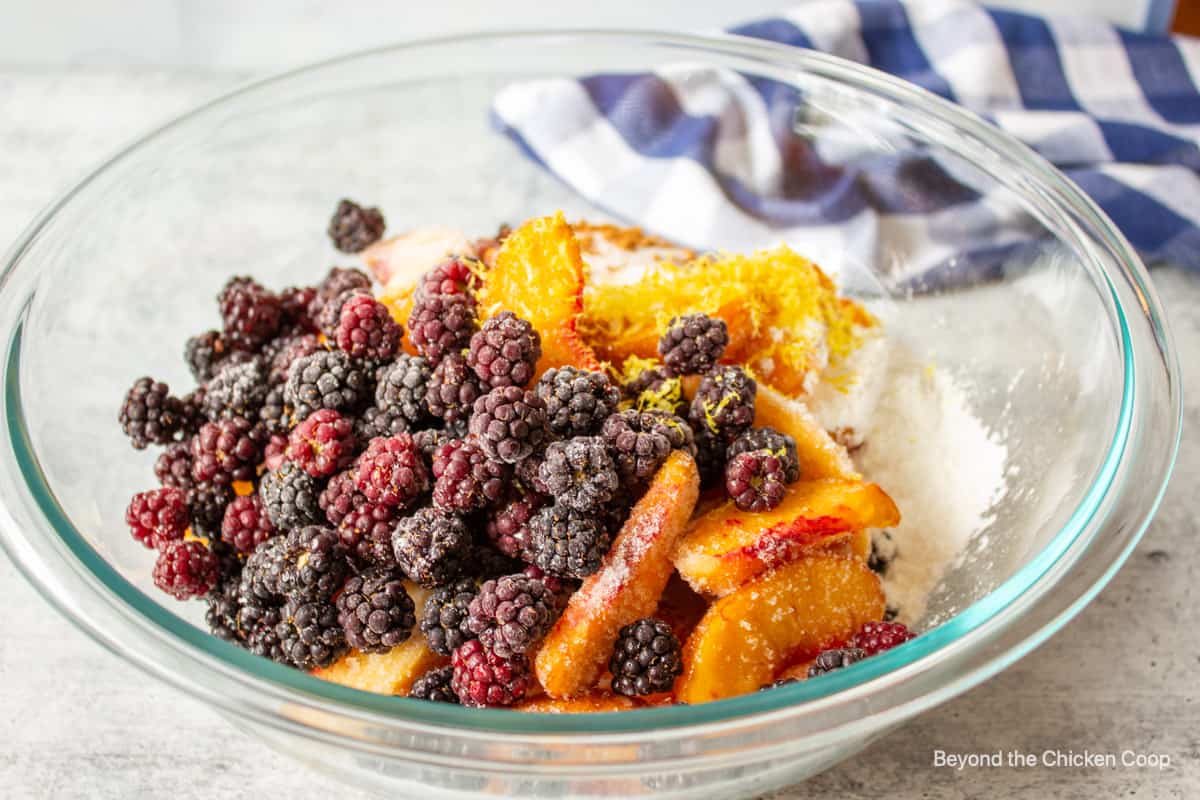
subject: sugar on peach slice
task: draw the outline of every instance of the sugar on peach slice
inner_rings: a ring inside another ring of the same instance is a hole
[[[534,658],[535,675],[549,696],[560,698],[576,696],[593,687],[605,669],[620,628],[655,611],[673,569],[671,557],[691,515],[699,493],[699,477],[694,459],[684,451],[676,451],[668,458],[630,514],[598,570],[572,595],[561,617],[543,641]]]
[[[595,689],[573,698],[556,698],[545,695],[523,701],[513,707],[515,711],[549,713],[596,713],[631,710],[642,706],[638,700],[616,694],[606,689]]]
[[[823,649],[843,643],[867,622],[881,620],[885,610],[884,594],[878,576],[858,559],[826,554],[813,554],[767,573],[713,603],[684,646],[684,671],[676,684],[676,700],[696,704],[752,692],[771,681],[783,666],[810,658]]]
[[[795,440],[801,466],[801,477],[806,480],[825,478],[862,479],[845,448],[839,444],[824,430],[804,404],[790,398],[760,381],[757,390],[755,421],[756,427],[771,427],[789,435]]]
[[[754,513],[740,510],[731,500],[695,518],[677,548],[674,559],[680,575],[697,591],[721,597],[771,568],[795,559],[837,537],[846,538],[852,532],[872,527],[886,527],[898,524],[901,514],[892,500],[878,485],[849,480],[824,479],[794,483],[789,486],[780,505],[770,511]]]

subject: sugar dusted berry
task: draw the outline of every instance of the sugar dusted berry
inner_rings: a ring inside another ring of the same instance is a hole
[[[724,321],[701,313],[693,313],[671,319],[658,344],[658,351],[669,374],[676,375],[702,374],[712,368],[720,359],[729,341],[728,331]]]
[[[193,376],[198,383],[205,383],[213,377],[231,350],[230,346],[224,339],[218,330],[210,330],[189,338],[185,343],[184,354],[185,359]]]
[[[429,477],[420,453],[409,434],[399,434],[392,437],[373,439],[355,463],[356,488],[371,502],[391,506],[407,507],[414,503],[429,487]]]
[[[235,417],[205,424],[191,442],[192,466],[192,477],[198,483],[212,483],[218,485],[228,485],[235,481],[248,481],[254,479],[261,454],[261,444],[252,424],[244,418]]]
[[[675,680],[682,672],[681,644],[669,625],[658,618],[643,618],[622,628],[618,636],[609,665],[612,676],[612,690],[618,694],[629,696],[643,696],[656,693],[671,691]]]
[[[143,376],[135,382],[126,395],[119,413],[119,422],[125,434],[129,436],[135,449],[143,449],[152,444],[167,444],[175,440],[180,431],[183,420],[183,409],[180,400],[170,395],[168,385]]]
[[[680,418],[661,412],[641,412],[631,409],[610,416],[603,425],[601,435],[609,450],[622,480],[628,486],[642,486],[654,475],[673,449],[685,449],[692,450],[694,446],[690,430]]]
[[[549,494],[561,503],[582,512],[597,512],[614,498],[620,483],[617,468],[603,440],[598,437],[577,437],[566,441],[556,442],[549,445],[539,469],[539,475]]]
[[[592,435],[598,432],[605,419],[616,411],[619,400],[619,392],[604,373],[564,366],[547,370],[538,381],[536,391],[546,404],[548,426],[552,433],[563,438]]]
[[[417,286],[417,293],[424,295],[452,295],[456,294],[473,295],[480,282],[480,276],[485,268],[483,264],[472,258],[456,256],[439,264],[421,276]]]
[[[849,647],[861,649],[869,657],[893,648],[916,637],[904,624],[897,622],[868,622],[848,642]]]
[[[268,371],[267,375],[268,383],[273,386],[286,383],[291,366],[297,359],[310,355],[324,349],[317,336],[311,333],[305,333],[292,336],[278,342],[278,346],[270,354]]]
[[[179,600],[203,597],[216,586],[220,573],[219,558],[199,541],[181,539],[163,542],[152,575],[155,586]]]
[[[278,297],[249,277],[239,276],[230,279],[217,297],[224,324],[224,336],[234,348],[250,351],[256,351],[277,334],[282,321],[282,308]]]
[[[739,454],[756,450],[765,450],[779,458],[784,468],[785,479],[787,483],[795,482],[800,476],[800,467],[795,440],[789,435],[769,427],[752,428],[739,435],[726,449],[726,459],[731,461]]]
[[[276,534],[276,530],[267,515],[260,498],[256,494],[235,498],[226,508],[221,527],[221,539],[240,553],[247,554],[253,553],[258,546]]]
[[[783,459],[766,450],[755,450],[739,454],[727,463],[725,470],[725,485],[727,493],[740,510],[752,512],[763,512],[777,507],[783,499],[787,488],[786,467]]]
[[[467,641],[477,637],[467,625],[471,603],[479,592],[476,583],[470,579],[462,579],[435,589],[426,600],[421,618],[420,627],[431,650],[436,653],[447,656]]]
[[[465,294],[432,294],[418,293],[408,320],[412,344],[420,354],[436,365],[449,353],[460,353],[468,347],[478,328],[475,304],[472,298]]]
[[[356,443],[353,421],[333,409],[322,409],[313,413],[291,430],[285,455],[309,474],[319,478],[328,476],[340,469],[349,466],[354,458]]]
[[[491,388],[516,386],[524,387],[532,380],[537,363],[542,353],[540,336],[527,321],[520,319],[510,311],[503,311],[482,324],[479,331],[471,337],[468,361],[481,381]]]
[[[506,463],[516,463],[526,458],[542,445],[548,435],[544,401],[534,393],[511,385],[496,388],[476,400],[469,427],[486,454]]]
[[[278,592],[288,598],[310,600],[329,600],[341,586],[350,569],[348,557],[336,533],[331,529],[317,524],[292,530],[284,537],[283,566],[278,578]]]
[[[382,653],[409,639],[416,624],[414,602],[405,589],[401,575],[396,569],[373,567],[347,580],[336,602],[340,622],[349,645],[363,652]]]
[[[523,698],[533,682],[531,666],[523,654],[505,658],[493,653],[477,640],[471,640],[455,650],[452,659],[453,674],[451,684],[452,689],[463,705],[477,707],[502,707],[509,706]]]
[[[472,536],[469,528],[461,517],[428,507],[401,519],[395,529],[392,540],[396,561],[409,578],[426,587],[434,587],[448,583],[464,573],[473,550]]]
[[[697,430],[703,429],[717,435],[728,443],[751,427],[754,419],[757,384],[741,366],[719,366],[704,375],[689,408],[689,420]]]
[[[177,488],[167,487],[135,494],[126,510],[126,521],[134,538],[148,548],[160,548],[168,542],[182,539],[190,521],[184,492]]]
[[[379,209],[375,207],[365,208],[348,199],[341,199],[329,223],[328,234],[335,247],[343,253],[352,254],[360,252],[376,242],[382,237],[386,226],[384,218]]]
[[[457,353],[448,353],[434,367],[427,385],[426,404],[431,414],[441,418],[448,427],[464,425],[471,415],[476,401],[484,394],[484,386],[467,363],[464,357]]]
[[[316,523],[321,519],[321,512],[318,501],[319,488],[314,478],[292,462],[286,460],[278,469],[267,472],[261,479],[258,490],[268,517],[277,529],[284,531]]]
[[[534,514],[547,503],[545,496],[537,492],[514,488],[505,500],[489,512],[486,527],[486,532],[489,539],[499,551],[510,557],[525,560],[532,559],[532,538],[530,522]]]
[[[446,510],[466,512],[483,508],[500,501],[511,478],[512,468],[504,463],[490,458],[473,439],[457,439],[442,445],[433,453],[432,470],[434,479],[433,498],[434,504]]]
[[[292,364],[285,387],[284,400],[293,408],[295,421],[302,421],[317,410],[328,409],[351,413],[367,402],[372,388],[371,382],[366,370],[341,351],[319,351],[310,355],[299,358]]]
[[[388,308],[368,294],[358,294],[351,297],[341,306],[336,336],[337,346],[356,360],[385,361],[390,359],[397,353],[403,330],[392,318]]]
[[[409,691],[408,697],[434,702],[458,704],[459,700],[452,687],[453,666],[446,666],[429,671],[415,681]]]
[[[208,418],[214,420],[238,417],[253,419],[258,415],[268,393],[267,379],[259,359],[252,359],[243,363],[223,365],[206,386],[203,401],[203,409]]]
[[[562,505],[557,504],[538,511],[530,521],[531,547],[534,563],[548,574],[568,578],[583,578],[597,571],[611,543],[611,537],[604,523],[593,515],[579,512]]]
[[[398,508],[364,501],[345,516],[336,528],[343,545],[359,564],[394,565],[395,561],[392,543],[392,534],[397,520],[401,512]]]
[[[556,604],[552,593],[541,580],[521,574],[503,576],[484,582],[470,604],[466,627],[495,655],[506,658],[526,653],[547,633],[556,616]]]
[[[338,619],[337,610],[333,603],[328,601],[293,600],[286,603],[280,613],[280,621],[276,627],[280,648],[287,662],[300,669],[307,671],[332,664],[348,649],[344,633]]]
[[[426,400],[428,386],[432,373],[432,368],[426,359],[401,353],[396,360],[379,371],[375,392],[375,408],[384,413],[390,418],[403,420],[405,430],[412,430],[426,426],[432,419]],[[389,435],[402,430],[395,430],[384,435]]]

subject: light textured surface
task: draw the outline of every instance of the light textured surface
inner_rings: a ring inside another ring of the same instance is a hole
[[[1115,797],[1190,798],[1200,796],[1200,699],[1200,639],[1194,632],[1200,564],[1194,559],[1197,514],[1191,481],[1200,476],[1200,382],[1189,358],[1185,358],[1186,432],[1178,470],[1159,515],[1134,556],[1100,598],[1046,645],[992,680],[895,731],[852,760],[774,798],[825,796],[842,798]],[[85,638],[41,600],[9,563],[0,556],[0,743],[0,796],[15,798],[157,798],[358,797],[240,734],[206,708],[158,684]],[[234,83],[234,77],[139,71],[94,74],[0,71],[0,242],[9,243],[34,214],[87,167],[146,126]],[[1171,769],[973,769],[959,772],[931,767],[935,748],[958,753],[1006,750],[1164,753],[1172,759]],[[1162,269],[1155,276],[1169,309],[1180,353],[1200,351],[1200,279]]]

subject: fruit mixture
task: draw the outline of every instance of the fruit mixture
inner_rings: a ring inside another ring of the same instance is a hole
[[[198,386],[182,397],[149,376],[135,381],[120,410],[120,424],[136,449],[162,446],[154,468],[160,487],[134,495],[125,515],[134,539],[157,552],[153,583],[178,600],[202,599],[212,634],[264,657],[361,690],[471,706],[546,712],[611,711],[675,703],[700,703],[816,677],[900,644],[914,635],[889,616],[869,532],[898,524],[899,512],[885,491],[858,475],[844,448],[797,402],[818,377],[836,380],[839,362],[877,322],[861,306],[841,297],[819,268],[787,249],[746,256],[699,256],[634,231],[544,217],[479,241],[431,228],[384,240],[381,212],[342,200],[328,229],[336,248],[361,257],[385,286],[377,291],[365,270],[335,267],[318,284],[271,291],[249,277],[232,277],[217,296],[222,326],[188,339],[184,355]]]

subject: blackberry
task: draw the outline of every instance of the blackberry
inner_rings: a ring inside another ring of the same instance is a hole
[[[494,654],[503,658],[524,654],[548,632],[555,619],[556,604],[553,595],[541,580],[521,574],[507,575],[484,582],[470,604],[466,627]]]
[[[513,558],[527,560],[531,559],[531,532],[529,524],[533,516],[546,502],[545,496],[535,492],[514,490],[505,501],[492,510],[488,517],[486,525],[486,535],[499,551]]]
[[[433,294],[417,293],[408,321],[412,344],[420,354],[436,365],[448,354],[461,352],[469,347],[478,327],[475,302],[468,294]]]
[[[893,648],[916,637],[917,636],[902,623],[888,621],[886,622],[867,622],[848,642],[848,647],[861,649],[869,657]]]
[[[640,696],[671,691],[675,680],[682,672],[681,645],[671,627],[666,623],[656,618],[642,618],[622,628],[618,636],[609,665],[612,676],[612,690],[618,694],[628,696]]]
[[[321,514],[318,502],[319,489],[315,479],[306,473],[298,465],[285,460],[278,469],[267,472],[260,481],[258,492],[270,521],[279,531],[287,531],[316,523],[320,520]]]
[[[282,386],[274,385],[266,394],[258,416],[259,420],[269,435],[274,436],[278,435],[286,436],[290,430],[291,422],[291,413],[284,399],[284,390]]]
[[[118,419],[124,433],[129,436],[135,449],[141,450],[152,444],[164,445],[174,441],[181,430],[183,408],[180,400],[170,395],[168,385],[143,376],[137,380],[127,393],[121,407]]]
[[[242,604],[255,603],[262,606],[278,605],[282,602],[281,575],[287,566],[285,537],[277,536],[260,544],[247,558],[242,570],[239,587],[239,594]]]
[[[269,391],[266,376],[258,359],[253,359],[244,363],[224,365],[207,385],[204,397],[204,412],[209,419],[214,420],[238,417],[253,419],[257,417]]]
[[[540,510],[530,519],[531,544],[530,548],[534,563],[548,574],[568,578],[583,578],[597,571],[611,543],[611,537],[605,525],[595,515],[585,514],[557,504]]]
[[[360,297],[373,299],[373,293],[368,289],[360,289],[356,288],[346,290],[337,296],[325,301],[318,316],[314,320],[319,332],[323,335],[327,341],[333,344],[337,342],[339,324],[341,319],[342,310],[351,299]]]
[[[358,253],[376,242],[381,238],[386,227],[384,217],[378,208],[374,207],[365,208],[348,199],[341,199],[329,223],[328,234],[335,247],[341,252],[349,254]]]
[[[423,427],[432,420],[426,400],[427,391],[432,372],[429,362],[423,358],[401,353],[394,362],[379,371],[375,392],[375,407],[386,414],[391,419],[402,418],[408,430]]]
[[[605,419],[616,411],[620,397],[617,389],[603,373],[582,370],[569,366],[548,369],[537,383],[536,391],[546,404],[547,422],[551,433],[564,438],[592,435],[598,432]]]
[[[163,543],[152,573],[153,581],[158,588],[179,600],[202,597],[207,594],[216,586],[220,573],[220,565],[217,556],[199,541],[179,539]]]
[[[807,677],[814,678],[845,667],[862,660],[867,657],[867,652],[855,646],[835,649],[826,650],[820,653],[809,667]]]
[[[434,587],[447,583],[465,572],[473,549],[471,532],[462,518],[427,507],[408,517],[401,519],[395,529],[392,540],[396,562],[409,578],[426,587]]]
[[[180,430],[181,438],[194,436],[208,419],[204,406],[206,401],[207,387],[202,385],[198,387],[180,399]]]
[[[718,436],[728,443],[750,427],[754,419],[757,384],[742,367],[734,366],[722,366],[714,369],[704,375],[689,408],[689,420],[696,430],[704,429]]]
[[[127,507],[125,519],[134,539],[148,548],[160,548],[168,542],[182,539],[189,524],[185,493],[177,488],[167,487],[135,494]]]
[[[497,315],[487,320],[471,338],[467,360],[483,384],[493,389],[501,387],[523,387],[532,380],[536,366],[542,352],[540,336],[530,323],[517,317],[510,311],[502,311]]]
[[[218,296],[218,301],[224,325],[224,338],[236,349],[256,351],[277,334],[282,321],[282,308],[278,297],[267,290],[251,278],[237,275],[228,281]]]
[[[511,705],[523,698],[533,683],[532,671],[528,661],[523,655],[504,658],[493,653],[477,640],[471,640],[453,652],[451,687],[462,705],[476,707],[502,707]]]
[[[359,442],[365,443],[377,437],[388,437],[410,432],[410,425],[406,419],[391,410],[382,410],[375,406],[371,406],[364,410],[354,421],[354,435]]]
[[[309,474],[318,478],[327,477],[339,469],[349,466],[354,458],[356,443],[353,421],[330,409],[322,409],[313,413],[291,430],[285,455]]]
[[[547,438],[545,403],[536,394],[514,385],[495,388],[475,401],[474,407],[469,426],[470,432],[476,436],[485,453],[491,457],[507,463],[516,463],[530,456]]]
[[[783,460],[767,450],[755,450],[739,454],[727,463],[725,470],[725,485],[727,493],[739,509],[750,512],[763,512],[777,507],[783,499],[787,488],[786,469]]]
[[[211,483],[217,485],[227,485],[235,481],[249,481],[255,479],[257,466],[261,457],[261,444],[258,435],[249,421],[239,416],[206,423],[192,440],[192,477],[198,484]]]
[[[519,560],[508,556],[489,544],[485,543],[477,543],[473,555],[470,573],[471,577],[481,580],[486,580],[520,572],[525,565]]]
[[[370,502],[384,505],[406,507],[411,506],[429,487],[429,478],[423,460],[410,435],[405,433],[390,437],[373,439],[355,463],[356,486]]]
[[[459,700],[451,685],[453,674],[453,666],[445,666],[427,672],[414,682],[408,693],[409,698],[418,699],[435,702],[458,704]]]
[[[434,504],[446,510],[466,512],[483,508],[500,500],[511,479],[511,467],[501,462],[490,459],[476,442],[470,439],[457,439],[442,445],[435,451],[432,461],[432,472],[434,477],[433,498]]]
[[[282,318],[281,328],[292,335],[303,334],[310,334],[316,332],[315,322],[309,315],[309,308],[317,293],[316,287],[306,286],[302,287],[287,287],[279,293]]]
[[[348,648],[344,633],[338,619],[337,608],[329,601],[289,601],[282,609],[276,630],[281,650],[288,663],[302,670],[308,671],[333,664]]]
[[[283,650],[277,630],[280,621],[281,609],[276,605],[266,606],[253,602],[248,604],[243,602],[238,613],[238,627],[244,641],[245,648],[252,653],[279,663],[291,665]]]
[[[688,436],[681,431],[682,421],[667,415],[661,417],[655,416],[655,412],[641,412],[631,409],[610,416],[602,426],[601,437],[609,449],[621,479],[629,487],[644,486],[655,474],[677,443],[684,447],[688,445]]]
[[[702,487],[709,488],[723,481],[726,464],[727,444],[719,435],[711,432],[706,427],[702,426],[694,430],[694,440],[696,448],[696,460]]]
[[[214,532],[219,530],[226,508],[236,495],[229,485],[206,482],[194,483],[186,492],[188,508],[193,527],[205,532]]]
[[[257,495],[236,497],[226,508],[221,526],[221,539],[237,551],[247,555],[254,552],[259,545],[276,534],[276,530],[267,516],[261,500]]]
[[[318,504],[330,525],[336,526],[340,524],[347,515],[366,502],[366,498],[358,491],[355,481],[355,471],[350,468],[334,475],[328,482],[318,497]]]
[[[362,270],[355,268],[345,268],[333,267],[316,287],[316,293],[309,306],[308,311],[309,317],[315,321],[322,315],[322,311],[329,301],[334,300],[346,292],[352,290],[371,291],[371,278]]]
[[[599,437],[577,437],[563,442],[556,442],[549,445],[539,469],[539,475],[550,495],[555,497],[558,502],[582,512],[597,512],[614,498],[620,483],[617,468],[603,440]]]
[[[417,292],[422,295],[473,295],[480,283],[479,276],[485,269],[484,265],[472,258],[456,256],[439,264],[422,275],[417,284]]]
[[[430,649],[437,654],[447,656],[467,641],[476,638],[467,625],[470,605],[478,593],[478,588],[473,580],[461,579],[455,582],[435,589],[425,601],[420,622],[420,628]]]
[[[195,484],[191,476],[192,468],[191,446],[189,441],[169,444],[156,460],[154,468],[155,475],[161,485],[187,490]]]
[[[889,531],[880,529],[871,531],[871,551],[868,557],[868,567],[882,577],[886,575],[889,568],[896,556],[898,549],[894,539]]]
[[[302,421],[317,410],[328,409],[352,413],[369,397],[371,386],[366,370],[354,363],[348,355],[340,351],[320,351],[299,358],[292,364],[285,387],[284,401],[292,406],[295,420]]]
[[[239,572],[235,572],[220,579],[217,585],[205,598],[206,603],[205,620],[210,632],[222,640],[232,643],[238,643],[242,638],[239,628],[238,617],[240,608],[239,595]]]
[[[726,459],[730,461],[742,453],[758,450],[766,450],[779,459],[784,469],[786,483],[792,483],[799,479],[800,467],[795,440],[790,435],[782,433],[770,427],[752,428],[739,435],[726,449]]]
[[[625,399],[621,405],[622,409],[631,408],[641,411],[662,411],[681,416],[686,413],[687,401],[684,395],[680,378],[668,375],[667,371],[662,366],[644,366],[639,370],[623,385],[622,390]]]
[[[395,355],[399,348],[403,330],[392,317],[388,308],[368,294],[359,294],[351,297],[341,306],[335,340],[339,348],[357,360],[387,361]]]
[[[551,441],[546,441],[540,446],[536,448],[532,454],[515,465],[514,472],[516,479],[525,489],[548,495],[548,490],[540,476],[540,465],[544,461],[546,448]]]
[[[414,602],[405,589],[401,575],[395,569],[374,567],[348,579],[336,602],[338,617],[348,644],[362,652],[383,653],[409,639],[416,623]]]
[[[231,353],[231,348],[218,331],[210,330],[187,339],[184,350],[185,360],[195,380],[202,384],[210,380]]]
[[[392,534],[400,512],[394,507],[367,502],[363,502],[348,513],[337,527],[337,532],[342,543],[359,564],[372,564],[384,566],[395,566],[395,559],[392,543]]]
[[[347,554],[335,530],[319,525],[312,525],[292,530],[284,538],[283,567],[278,575],[278,592],[289,599],[312,601],[330,599],[341,586],[350,568]]]
[[[449,428],[467,422],[473,410],[474,404],[484,393],[484,387],[467,363],[464,357],[456,353],[446,355],[433,369],[427,386],[426,401],[430,413],[442,419]]]
[[[674,376],[706,373],[719,361],[729,341],[728,331],[724,321],[701,313],[694,313],[672,318],[658,343],[658,351],[669,374]]]
[[[300,358],[310,355],[324,349],[316,335],[310,333],[306,333],[286,338],[280,342],[270,355],[267,377],[268,383],[273,386],[286,383],[292,364]]]

